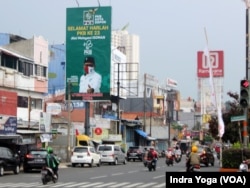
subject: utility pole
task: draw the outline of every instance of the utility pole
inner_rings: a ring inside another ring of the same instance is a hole
[[[117,124],[117,131],[118,129],[117,133],[120,134],[121,129],[120,128],[120,63],[117,63],[118,67],[118,71],[117,86],[117,121],[118,119]]]
[[[144,74],[144,122],[143,131],[147,130],[146,129],[146,74]]]
[[[70,162],[71,145],[70,139],[71,127],[71,113],[70,109],[71,99],[71,83],[72,82],[68,81],[68,100],[67,104],[68,118],[68,122],[67,137],[67,145],[68,143],[67,152],[67,161]]]
[[[249,54],[249,23],[249,12],[250,4],[249,0],[245,0],[246,6],[246,77],[249,82],[250,78],[248,72],[250,68],[249,67],[250,64],[249,59],[250,59]],[[249,106],[244,109],[244,114],[247,120],[243,121],[243,144],[244,148],[247,148],[248,140],[249,138],[247,130],[248,120],[248,114]]]

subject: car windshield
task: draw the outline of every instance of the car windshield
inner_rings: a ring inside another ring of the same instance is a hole
[[[112,149],[112,147],[110,146],[99,146],[99,149],[97,150],[102,151],[111,151]]]
[[[86,148],[76,148],[75,147],[74,152],[81,153],[87,152],[89,150]]]
[[[129,147],[129,152],[136,152],[140,149],[137,147],[131,147],[130,149]]]
[[[39,155],[46,156],[47,155],[47,151],[30,151],[30,154],[35,155]]]

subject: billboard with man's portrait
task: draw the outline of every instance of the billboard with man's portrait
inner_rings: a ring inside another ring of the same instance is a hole
[[[110,100],[110,73],[111,51],[111,7],[85,7],[83,8],[67,8],[66,35],[66,82],[67,87],[66,92],[68,97],[68,92],[72,93],[71,98],[73,100]]]

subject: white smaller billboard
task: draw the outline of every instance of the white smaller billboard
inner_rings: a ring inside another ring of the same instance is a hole
[[[175,80],[168,78],[167,79],[167,86],[173,88],[177,88],[177,84],[178,85],[176,80]]]
[[[62,111],[61,105],[58,103],[47,103],[46,112],[53,115],[57,115],[61,113]]]

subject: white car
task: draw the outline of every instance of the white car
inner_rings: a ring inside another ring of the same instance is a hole
[[[100,167],[101,163],[101,158],[100,154],[97,153],[94,147],[90,146],[75,146],[72,151],[71,162],[72,167],[75,167],[77,165],[81,165],[83,168],[86,163],[87,165],[88,163],[89,167],[93,167],[95,165],[99,167]]]

